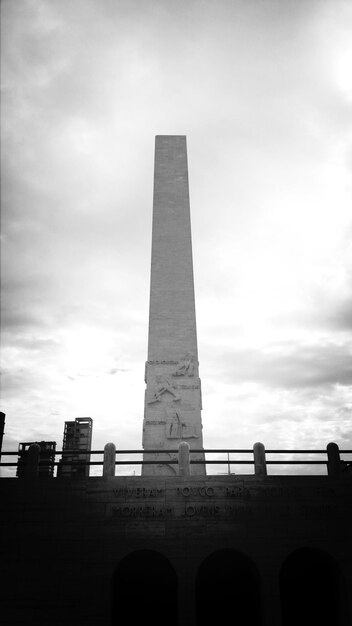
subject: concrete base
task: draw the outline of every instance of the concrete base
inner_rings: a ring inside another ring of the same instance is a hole
[[[73,481],[61,479],[0,479],[0,497],[2,533],[1,562],[3,571],[1,621],[5,624],[108,625],[119,623],[112,616],[113,596],[120,592],[112,586],[114,573],[123,559],[135,551],[144,550],[155,551],[167,559],[177,580],[170,617],[163,616],[164,622],[192,626],[196,625],[196,580],[203,562],[215,552],[230,549],[240,553],[250,561],[258,574],[261,622],[265,626],[281,626],[279,577],[281,568],[290,554],[301,548],[314,548],[333,558],[344,582],[344,608],[335,624],[349,625],[348,610],[351,615],[352,563],[351,529],[352,525],[352,479],[347,476],[338,480],[328,476],[301,477],[209,476],[204,478],[195,477],[155,478],[129,477],[94,478]],[[123,623],[133,624],[134,606],[124,606],[124,597],[115,600],[128,621]],[[147,614],[158,608],[158,581],[154,580],[155,597],[144,613],[146,622],[154,617]],[[135,587],[135,606],[142,589]],[[173,622],[172,614],[178,607],[178,621]],[[203,598],[209,606],[214,598]],[[217,600],[220,604],[229,600],[223,597]]]

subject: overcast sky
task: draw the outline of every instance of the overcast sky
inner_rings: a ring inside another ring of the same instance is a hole
[[[110,440],[120,448],[141,447],[144,394],[144,368],[147,352],[154,148],[156,134],[183,134],[187,135],[199,354],[203,396],[204,446],[246,448],[261,440],[267,448],[325,448],[329,440],[351,450],[352,446],[352,3],[347,0],[2,0],[2,16],[2,360],[1,410],[7,414],[3,449],[17,449],[19,441],[55,440],[61,450],[64,421],[83,416],[93,417],[93,448],[100,449]]]

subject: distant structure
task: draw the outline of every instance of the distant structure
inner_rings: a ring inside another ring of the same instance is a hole
[[[38,477],[53,477],[54,473],[54,468],[56,448],[56,442],[50,441],[42,441],[38,442],[24,442],[19,443],[18,457],[18,461],[16,475],[20,478],[24,477],[26,468],[29,448],[34,443],[40,446],[40,452],[38,470]]]
[[[93,421],[91,417],[84,417],[82,418],[77,418],[73,421],[65,421],[63,440],[63,452],[62,459],[58,466],[58,477],[63,478],[70,478],[76,476],[89,477],[89,466],[91,446]]]
[[[201,382],[199,377],[191,233],[186,136],[156,136],[155,155],[151,269],[148,356],[145,372],[146,392],[143,431],[143,449],[161,451],[144,455],[144,460],[155,463],[143,466],[142,475],[147,476],[175,476],[177,472],[177,454],[167,452],[178,448],[179,442],[186,441],[192,449],[203,449],[201,414]],[[205,464],[192,465],[192,475],[205,475]],[[203,460],[205,456],[201,452],[191,456],[196,460]],[[155,464],[158,459],[170,460],[170,464]]]
[[[3,439],[5,423],[5,418],[6,414],[2,412],[0,412],[0,461],[1,459],[1,454]]]

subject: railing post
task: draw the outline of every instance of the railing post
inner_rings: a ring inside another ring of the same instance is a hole
[[[328,458],[327,469],[329,476],[339,476],[341,471],[341,466],[339,448],[336,443],[330,442],[327,446],[327,454]]]
[[[114,443],[107,443],[104,448],[103,474],[103,477],[115,476],[115,469],[116,451],[116,447]]]
[[[263,444],[259,442],[256,442],[253,447],[254,462],[255,470],[255,476],[266,476],[267,474],[266,462],[265,453],[265,448]]]
[[[34,443],[29,446],[24,466],[24,478],[29,479],[34,479],[38,477],[38,468],[40,452],[40,446],[36,443]]]
[[[190,476],[190,448],[188,442],[181,442],[179,445],[178,458],[179,476]]]

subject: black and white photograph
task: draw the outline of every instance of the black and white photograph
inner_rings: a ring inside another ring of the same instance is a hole
[[[352,0],[1,0],[1,313],[0,498],[2,583],[0,621],[5,626],[132,626],[150,622],[154,626],[212,626],[223,623],[251,626],[351,626],[352,615]]]

